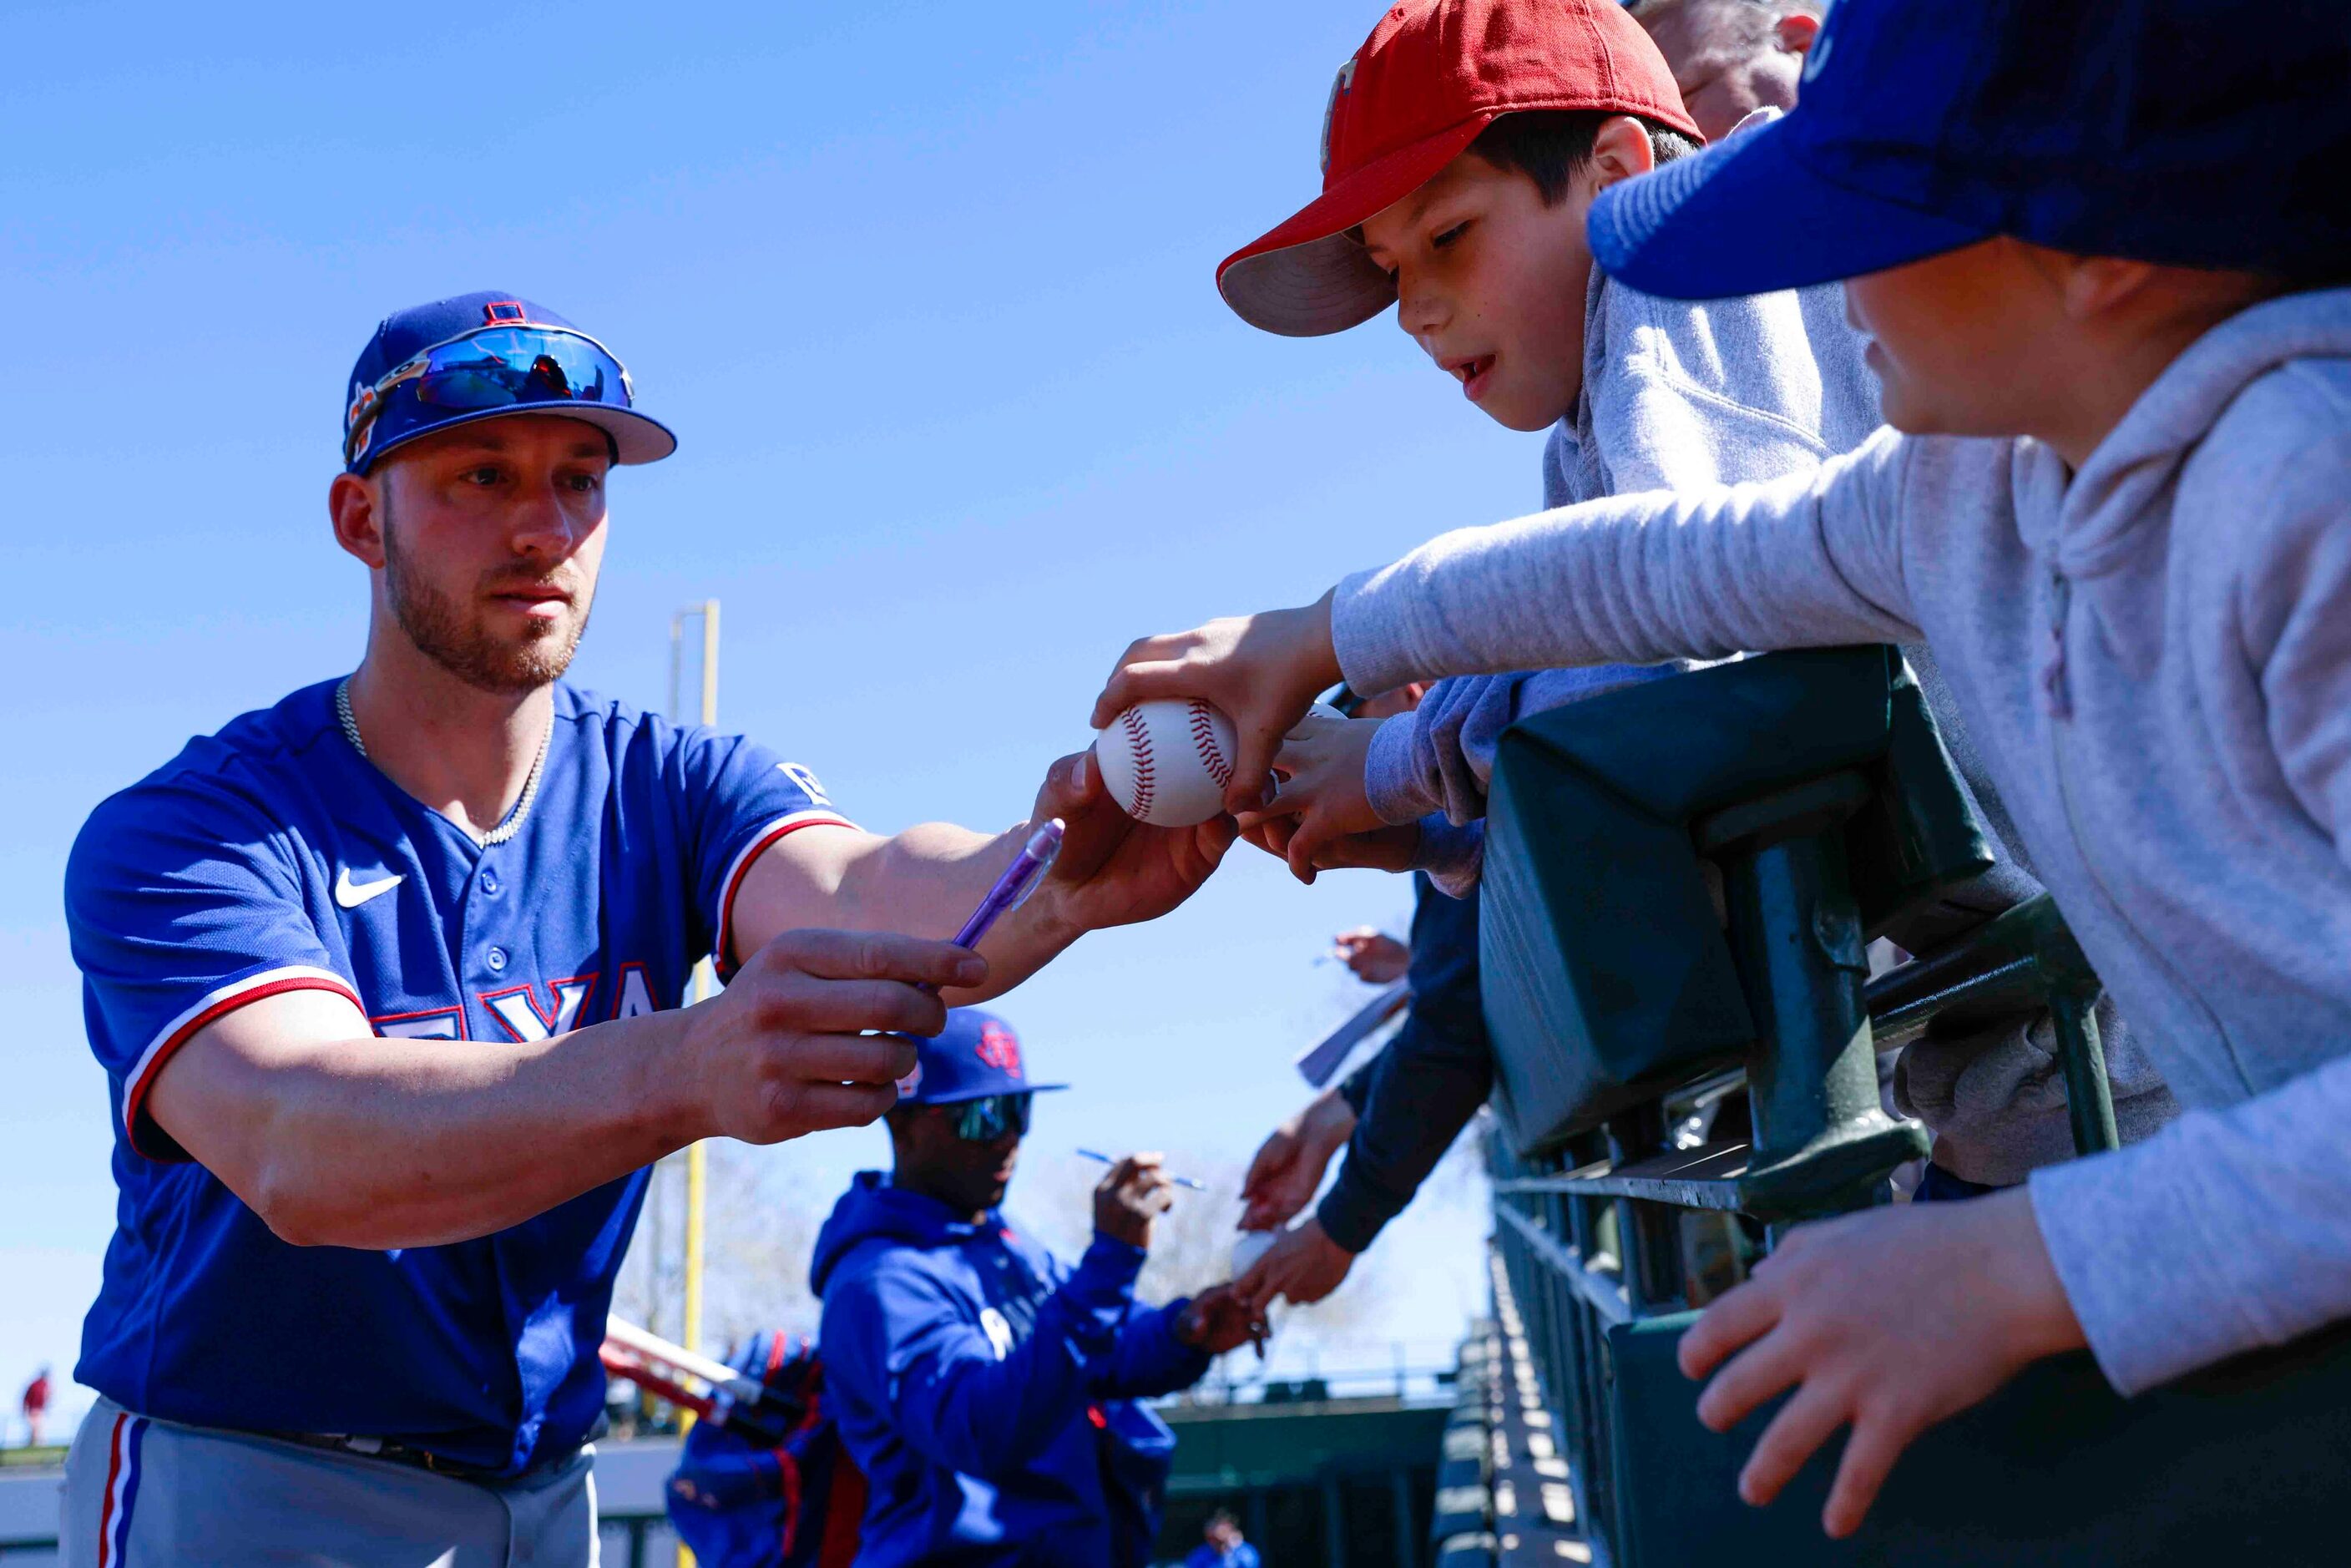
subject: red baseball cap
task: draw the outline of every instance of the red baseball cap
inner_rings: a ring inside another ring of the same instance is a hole
[[[1277,334],[1311,337],[1343,330],[1377,315],[1396,298],[1393,283],[1346,232],[1411,193],[1460,155],[1490,122],[1507,113],[1531,110],[1582,110],[1637,115],[1704,141],[1682,103],[1669,68],[1654,43],[1617,0],[1404,0],[1391,8],[1335,78],[1324,123],[1322,195],[1284,223],[1225,260],[1217,271],[1219,292],[1244,321]]]

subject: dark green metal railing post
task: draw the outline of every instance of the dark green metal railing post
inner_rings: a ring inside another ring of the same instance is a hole
[[[1868,969],[1858,906],[1850,881],[1842,824],[1870,800],[1871,785],[1857,773],[1840,772],[1724,810],[1697,825],[1698,845],[1721,865],[1732,950],[1759,1034],[1747,1060],[1755,1146],[1747,1178],[1756,1200],[1750,1205],[1773,1227],[1868,1206],[1886,1196],[1886,1173],[1924,1145],[1917,1130],[1892,1122],[1881,1107],[1870,1025],[1863,991]]]
[[[1325,1544],[1325,1562],[1334,1568],[1345,1568],[1347,1561],[1346,1531],[1346,1512],[1339,1475],[1335,1468],[1326,1466],[1322,1476],[1319,1490],[1322,1511]]]
[[[1614,1202],[1624,1286],[1631,1311],[1636,1314],[1675,1310],[1686,1303],[1676,1212],[1659,1204],[1619,1197]],[[1605,1128],[1609,1158],[1618,1168],[1665,1150],[1668,1145],[1663,1102],[1652,1101],[1610,1120]]]
[[[2117,1149],[2121,1146],[2101,1039],[2094,1012],[2100,991],[2070,985],[2053,991],[2049,1002],[2058,1039],[2060,1060],[2066,1083],[2073,1135],[2077,1152],[2085,1155]]]
[[[1421,1557],[1420,1532],[1416,1527],[1409,1471],[1401,1465],[1390,1468],[1390,1488],[1395,1545],[1394,1568],[1416,1568]]]

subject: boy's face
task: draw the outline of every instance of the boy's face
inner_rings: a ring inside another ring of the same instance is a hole
[[[2210,328],[2275,290],[2274,283],[2253,274],[2167,267],[2120,258],[2074,256],[2005,236],[1988,239],[1911,264],[1846,281],[1848,317],[1871,338],[1866,359],[1882,382],[1882,409],[1887,423],[1908,434],[1971,436],[2032,435],[2046,443],[2078,468],[2161,371]]]
[[[1846,282],[1847,317],[1870,338],[1865,359],[1881,381],[1883,413],[1890,425],[1913,434],[2007,435],[2032,430],[2042,389],[2064,376],[2053,359],[2063,349],[2066,329],[2045,277],[2011,240],[1995,238]]]
[[[1416,191],[1364,223],[1361,233],[1370,258],[1395,277],[1398,291],[1398,325],[1459,383],[1471,402],[1507,428],[1530,432],[1546,429],[1573,409],[1581,390],[1586,288],[1593,262],[1584,239],[1584,217],[1601,180],[1598,158],[1579,173],[1558,204],[1546,206],[1533,180],[1522,172],[1504,172],[1472,152],[1462,155]]]

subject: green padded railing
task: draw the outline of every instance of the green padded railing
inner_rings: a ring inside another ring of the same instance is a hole
[[[1731,1552],[1770,1563],[2204,1563],[2240,1545],[2271,1563],[2351,1560],[2330,1511],[2351,1449],[2351,1329],[2125,1403],[2082,1354],[2038,1365],[1983,1406],[1928,1434],[1905,1458],[1859,1537],[1829,1543],[1816,1523],[1835,1454],[1821,1455],[1770,1510],[1738,1503],[1734,1477],[1771,1408],[1723,1437],[1699,1427],[1672,1346],[1706,1301],[1730,1285],[1783,1226],[1886,1200],[1892,1171],[1926,1150],[1925,1130],[1883,1112],[1875,1060],[1931,1025],[2053,1017],[2081,1154],[2117,1146],[2094,1009],[2100,986],[2049,899],[2038,898],[1870,982],[1865,939],[1991,864],[1985,843],[1917,687],[1894,650],[1871,647],[1769,655],[1628,689],[1520,722],[1503,737],[1491,790],[1481,910],[1484,1002],[1497,1057],[1496,1241],[1571,1459],[1593,1544],[1618,1568],[1667,1568]]]

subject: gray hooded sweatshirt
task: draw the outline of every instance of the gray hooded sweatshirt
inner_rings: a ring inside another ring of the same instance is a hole
[[[1587,294],[1583,396],[1549,435],[1544,456],[1544,502],[1551,508],[1635,491],[1695,490],[1813,472],[1827,458],[1855,449],[1880,427],[1878,387],[1837,285],[1703,302],[1670,300],[1625,287],[1594,267]],[[1481,866],[1485,786],[1500,734],[1520,716],[1691,667],[1687,660],[1458,677],[1439,682],[1416,711],[1389,719],[1376,734],[1366,765],[1366,796],[1385,821],[1424,823],[1418,865],[1454,897],[1472,896]],[[2074,1151],[2071,1123],[2053,1028],[2045,1017],[1996,1033],[1975,1031],[1917,1041],[1904,1051],[1894,1071],[1895,1106],[1932,1129],[1936,1163],[1969,1181],[2007,1186]],[[2001,856],[1998,869],[1896,935],[1907,946],[1928,946],[2042,892],[1929,655],[1906,647]],[[2099,1011],[2118,1124],[2126,1143],[2144,1137],[2178,1113],[2173,1099],[2111,1005]]]
[[[1844,321],[1843,287],[1834,285],[1708,302],[1674,301],[1631,289],[1593,267],[1587,294],[1582,396],[1547,438],[1543,467],[1543,505],[1555,507],[1617,494],[1742,483],[1814,470],[1825,458],[1858,446],[1881,423],[1876,382],[1863,361],[1861,341]],[[1456,825],[1482,814],[1484,781],[1499,734],[1519,716],[1690,667],[1687,660],[1649,665],[1550,670],[1442,681],[1414,712],[1387,720],[1376,736],[1365,768],[1368,800],[1384,820],[1399,824],[1443,812]],[[1447,891],[1463,896],[1477,883],[1480,835],[1450,833],[1426,823],[1421,864]]]
[[[1627,496],[1445,537],[1336,591],[1332,630],[1346,678],[1361,691],[1450,674],[1926,638],[2037,870],[2188,1114],[2134,1147],[2034,1171],[2029,1187],[2042,1234],[2100,1365],[2126,1394],[2351,1313],[2351,289],[2290,296],[2242,312],[2191,345],[2147,391],[2077,474],[2038,442],[1880,435],[1808,476],[1698,494]]]

